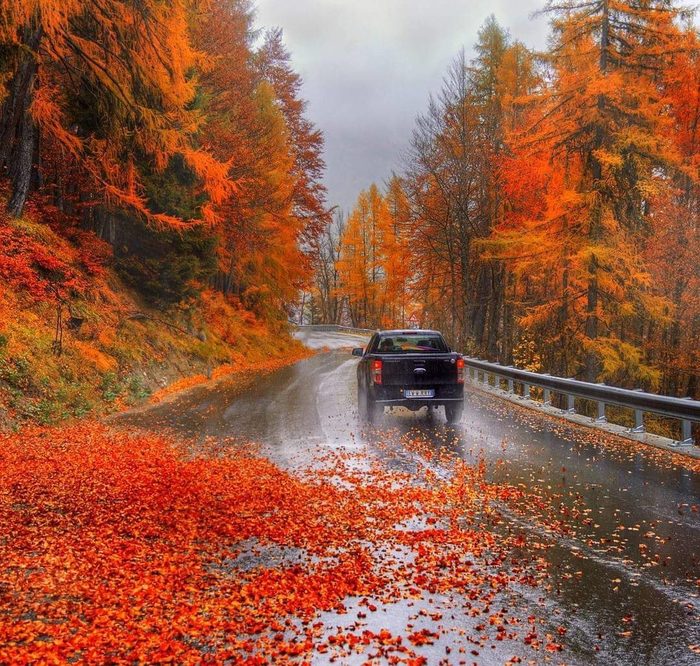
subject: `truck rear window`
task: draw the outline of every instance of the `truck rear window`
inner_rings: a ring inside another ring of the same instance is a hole
[[[444,353],[449,351],[447,346],[442,337],[437,334],[415,333],[402,333],[389,336],[381,336],[374,350],[379,353]]]

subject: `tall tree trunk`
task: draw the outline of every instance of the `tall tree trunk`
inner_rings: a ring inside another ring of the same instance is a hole
[[[302,299],[300,308],[299,321],[299,325],[303,325],[304,321],[304,311],[306,303],[306,291],[302,291]]]
[[[36,131],[35,124],[27,110],[22,119],[17,147],[14,152],[14,159],[10,167],[11,187],[11,196],[7,208],[10,215],[17,218],[21,215],[28,196],[31,182]]]
[[[504,268],[505,273],[504,282],[505,287],[503,309],[503,335],[504,357],[502,361],[505,364],[512,364],[515,339],[514,321],[515,317],[516,282],[515,277],[507,268]]]
[[[471,284],[471,277],[470,273],[471,269],[470,256],[471,251],[470,242],[470,237],[463,224],[460,224],[461,229],[460,252],[461,303],[460,322],[460,341],[463,346],[470,337],[472,333],[470,326],[469,309],[469,304],[473,297],[473,288]]]
[[[16,73],[10,88],[10,92],[0,113],[0,169],[9,176],[11,183],[11,195],[7,207],[10,214],[16,217],[21,214],[30,190],[37,134],[36,126],[30,112],[37,77],[38,65],[36,54],[42,35],[42,29],[33,25],[25,30],[23,47]]]
[[[606,106],[605,94],[599,94],[597,102],[599,116],[596,131],[594,149],[591,153],[593,185],[594,189],[598,190],[598,199],[593,208],[589,236],[590,241],[595,244],[599,241],[602,230],[603,208],[599,189],[602,185],[602,166],[595,152],[603,147],[604,139],[603,123]],[[589,276],[587,288],[587,300],[585,332],[588,341],[595,340],[598,336],[598,312],[599,292],[598,273],[599,267],[597,258],[593,252],[589,262]],[[603,0],[602,9],[603,13],[601,28],[599,66],[602,73],[606,73],[608,61],[609,35],[609,13],[608,0]],[[585,364],[585,378],[589,381],[596,381],[600,371],[600,364],[597,354],[590,349],[586,351]]]
[[[500,326],[503,302],[505,299],[505,290],[503,265],[500,263],[493,263],[490,268],[491,278],[491,291],[490,298],[491,308],[489,318],[487,336],[487,349],[490,358],[493,358],[500,362],[504,360],[503,346],[499,347],[499,342],[503,343]]]
[[[486,327],[487,305],[491,289],[488,267],[482,264],[478,268],[477,287],[475,293],[472,320],[472,333],[474,336],[477,347],[480,352],[485,353],[484,345],[485,331]]]

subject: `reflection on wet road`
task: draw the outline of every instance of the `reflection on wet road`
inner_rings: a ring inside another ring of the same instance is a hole
[[[359,425],[356,407],[355,365],[346,348],[362,343],[356,338],[334,334],[306,333],[307,344],[333,348],[262,379],[246,394],[231,396],[223,382],[214,389],[202,387],[152,409],[122,417],[121,422],[152,428],[166,427],[195,438],[236,438],[260,443],[263,453],[285,468],[296,470],[311,467],[329,450],[358,450],[365,446],[378,457],[386,456],[386,443],[394,442],[397,450],[386,463],[410,468],[414,457],[399,450],[402,436],[420,434],[472,463],[483,460],[490,480],[523,488],[532,499],[521,511],[504,511],[499,529],[552,539],[552,525],[557,525],[556,544],[542,552],[551,564],[546,584],[526,600],[535,615],[567,622],[566,663],[635,664],[697,664],[700,660],[700,630],[698,619],[700,568],[700,476],[664,453],[648,452],[593,431],[577,432],[572,427],[476,392],[468,392],[463,422],[455,428],[447,426],[442,413],[426,415],[425,410],[414,414],[403,410],[384,416],[374,429]],[[394,605],[383,615],[384,626],[405,626],[406,618],[418,608]],[[483,652],[478,663],[501,663],[510,656],[495,646],[491,656]],[[446,645],[436,642],[430,659],[446,658]],[[434,598],[429,611],[449,608],[449,600]],[[343,625],[343,617],[323,617],[327,624]],[[536,652],[535,659],[542,662],[545,656]],[[385,448],[372,446],[381,439]]]

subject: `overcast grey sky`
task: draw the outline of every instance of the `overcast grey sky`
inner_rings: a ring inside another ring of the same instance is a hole
[[[547,23],[544,17],[530,18],[531,14],[544,5],[544,0],[256,0],[258,28],[281,27],[295,68],[304,78],[303,96],[309,101],[308,116],[323,132],[325,137],[326,182],[329,202],[349,211],[358,193],[373,182],[382,183],[393,170],[400,171],[400,156],[408,141],[416,116],[426,109],[429,93],[438,91],[449,64],[463,45],[469,56],[479,28],[490,14],[494,14],[501,25],[530,47],[542,48],[546,45]]]

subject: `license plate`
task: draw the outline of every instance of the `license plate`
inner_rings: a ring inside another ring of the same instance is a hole
[[[433,398],[435,393],[434,389],[406,389],[404,392],[404,396],[407,398]]]

